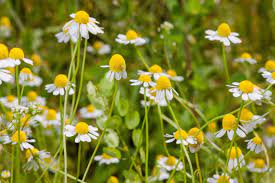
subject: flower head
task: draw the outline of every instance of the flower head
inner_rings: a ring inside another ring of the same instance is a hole
[[[137,32],[131,29],[130,30],[129,29],[125,35],[121,34],[118,34],[117,38],[114,40],[117,42],[125,45],[130,44],[134,44],[135,46],[139,46],[144,44],[146,43],[146,39],[141,38],[137,33]]]
[[[55,77],[54,82],[53,84],[49,84],[45,86],[45,88],[48,92],[49,93],[53,93],[53,95],[64,95],[66,90],[67,92],[68,90],[68,94],[71,95],[74,93],[74,89],[75,85],[70,83],[66,75],[62,74],[60,74]]]
[[[80,109],[80,116],[83,118],[89,119],[93,119],[98,117],[102,115],[103,115],[103,111],[101,110],[96,109],[94,105],[91,104],[87,106]]]
[[[242,53],[240,57],[235,59],[234,61],[236,62],[245,63],[243,62],[248,62],[250,64],[256,64],[257,63],[256,59],[253,59],[251,55],[249,53],[245,52],[243,53]]]
[[[95,161],[98,161],[99,163],[99,165],[105,164],[109,165],[110,164],[119,163],[119,159],[110,155],[106,153],[102,153],[101,155],[95,156]]]
[[[230,149],[228,149],[228,157],[229,155],[228,168],[230,172],[233,168],[238,169],[238,167],[241,167],[245,165],[244,157],[240,148],[238,147],[233,147]]]
[[[173,98],[173,93],[174,93],[178,95],[176,91],[173,89],[169,78],[165,76],[160,76],[156,82],[156,95],[155,102],[158,103],[163,103],[171,101]]]
[[[249,140],[246,140],[247,143],[248,141],[247,148],[248,150],[253,151],[258,154],[262,151],[263,151],[263,147],[262,143],[263,143],[261,138],[259,136],[255,136],[255,137]]]
[[[262,173],[267,171],[268,169],[268,168],[267,164],[266,164],[264,159],[260,158],[255,159],[251,160],[249,164],[248,163],[247,167],[249,170],[249,171],[253,172]]]
[[[171,171],[175,169],[176,169],[176,171],[182,170],[183,169],[183,165],[181,161],[180,163],[179,161],[175,156],[169,155],[171,156],[164,156],[160,158],[159,158],[157,162],[159,167],[168,170],[166,171]]]
[[[191,153],[195,153],[195,152],[199,151],[199,150],[204,143],[204,135],[202,131],[198,128],[194,127],[195,128],[191,128],[188,132],[189,137],[193,138],[194,143],[189,143],[189,149]]]
[[[9,58],[10,62],[14,65],[19,65],[21,64],[21,60],[22,61],[28,64],[33,65],[33,61],[27,58],[25,58],[25,56],[24,51],[20,48],[12,48],[9,53]]]

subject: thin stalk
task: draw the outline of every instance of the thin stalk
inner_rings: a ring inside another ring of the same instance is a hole
[[[161,109],[159,105],[157,106],[158,110],[159,119],[160,123],[161,133],[163,144],[164,149],[167,156],[169,156],[170,155],[168,150],[167,145],[165,141],[164,132],[163,122]]]
[[[199,176],[200,183],[202,183],[202,178],[200,166],[199,161],[199,156],[197,152],[196,151],[195,156],[196,164]]]
[[[137,47],[135,47],[136,49],[136,51],[141,60],[143,64],[146,68],[148,71],[149,69],[149,67],[145,60],[143,56]]]
[[[80,171],[81,157],[81,150],[82,144],[80,141],[78,148],[78,159],[77,166],[77,170],[76,183],[79,177]]]
[[[145,169],[145,182],[147,183],[148,181],[148,165],[149,149],[149,133],[148,118],[148,114],[146,102],[146,88],[144,91],[144,100],[145,106],[144,104],[145,112],[145,123],[146,139],[146,151],[145,158],[146,156],[145,160],[146,158]]]
[[[13,183],[14,175],[14,146],[12,146],[12,158],[11,156],[12,160],[11,173],[11,183]]]
[[[226,46],[222,45],[222,52],[223,60],[224,68],[226,76],[226,79],[227,83],[230,83],[230,77],[229,73],[227,60],[226,55],[225,47]]]

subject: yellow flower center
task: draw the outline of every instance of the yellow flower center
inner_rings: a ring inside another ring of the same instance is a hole
[[[111,71],[116,72],[121,72],[125,70],[126,68],[126,64],[124,59],[122,55],[118,54],[116,54],[112,56],[109,62],[109,66]]]
[[[32,73],[32,71],[28,68],[24,68],[22,69],[21,69],[20,73],[31,75]]]
[[[27,138],[26,133],[24,131],[20,131],[20,136],[19,134],[20,138],[20,143],[25,142],[26,142]],[[18,135],[18,131],[17,131],[12,135],[11,139],[12,141],[17,143],[18,141],[19,143]]]
[[[235,116],[231,114],[227,114],[223,117],[222,122],[222,126],[224,130],[231,130],[236,128],[237,126],[237,121]]]
[[[177,162],[177,159],[173,156],[168,156],[168,157],[165,163],[170,166],[175,166]]]
[[[20,119],[20,124],[21,122],[22,126],[28,126],[29,124],[30,116],[28,115],[26,115]]]
[[[162,69],[159,65],[155,64],[149,68],[149,72],[154,73],[162,73]]]
[[[34,53],[31,57],[32,62],[33,60],[34,66],[40,66],[41,64],[41,57],[39,55],[35,54]]]
[[[13,67],[7,67],[6,69],[12,73],[12,74],[15,73],[15,68]]]
[[[167,74],[172,77],[178,76],[177,75],[177,74],[175,70],[171,70],[171,69],[167,71]]]
[[[258,158],[254,160],[254,167],[256,168],[260,168],[261,169],[265,167],[265,161],[263,160],[264,159]]]
[[[6,113],[6,119],[9,121],[13,120],[13,113],[9,111],[7,112]]]
[[[231,31],[230,27],[227,23],[223,23],[219,25],[217,31],[219,36],[226,37],[228,37],[230,35]]]
[[[230,151],[230,159],[234,159],[238,157],[239,159],[242,154],[242,152],[240,148],[239,147],[235,148],[237,147],[233,147],[232,146],[231,151],[231,153],[229,148],[228,150],[228,154]]]
[[[187,136],[187,132],[185,130],[179,129],[181,130],[177,130],[174,134],[174,138],[178,140],[181,139],[186,139],[188,135]]]
[[[247,59],[251,59],[252,58],[250,54],[246,52],[242,54],[241,57],[242,58]]]
[[[9,56],[10,58],[15,59],[23,59],[24,57],[24,53],[22,49],[20,48],[12,48],[10,51]]]
[[[26,154],[25,155],[28,160],[31,156],[35,156],[38,155],[39,151],[37,148],[30,148],[32,149],[27,149]]]
[[[263,144],[262,143],[262,141],[260,137],[256,136],[251,140],[257,145]]]
[[[53,109],[49,109],[47,112],[46,119],[49,120],[55,120],[57,115],[57,112]]]
[[[4,16],[2,18],[1,16],[0,23],[0,24],[7,27],[11,27],[11,23],[8,17]]]
[[[251,111],[246,108],[243,108],[240,115],[240,119],[244,121],[248,121],[251,120],[254,115]]]
[[[66,125],[70,124],[70,119],[66,119],[65,122]]]
[[[90,106],[89,104],[86,108],[89,113],[90,113],[94,112],[95,108],[94,106],[90,104]]]
[[[189,137],[190,136],[194,136],[192,137],[196,138],[198,144],[202,144],[204,141],[204,135],[202,131],[198,128],[194,127],[195,128],[191,128],[188,132]]]
[[[119,182],[118,178],[114,176],[110,176],[107,181],[107,183],[119,183]]]
[[[270,71],[274,71],[275,69],[275,61],[273,60],[268,60],[265,64],[265,66],[266,70]]]
[[[245,81],[240,82],[239,87],[240,90],[245,93],[252,93],[254,89],[254,85],[251,81],[247,80],[243,80]]]
[[[0,60],[3,59],[8,58],[9,52],[7,46],[3,44],[0,44]]]
[[[67,86],[68,82],[68,80],[67,76],[63,74],[60,74],[56,76],[54,80],[54,82],[55,86],[59,88],[63,88]]]
[[[27,97],[28,101],[36,101],[37,96],[38,96],[36,92],[35,91],[31,91],[27,93]]]
[[[75,131],[79,134],[87,134],[89,130],[88,125],[87,123],[83,122],[78,122],[75,127]]]
[[[106,153],[103,153],[102,156],[103,159],[109,159],[114,158]]]
[[[272,75],[272,79],[275,79],[275,72],[272,72],[271,77]]]
[[[149,75],[145,74],[141,74],[138,79],[139,81],[144,82],[150,82],[151,81],[151,77]]]
[[[75,18],[74,19],[77,23],[82,24],[87,24],[89,21],[89,14],[87,12],[83,11],[77,11],[75,14]]]
[[[8,95],[7,97],[6,95],[6,100],[10,103],[14,101],[15,100],[15,96],[13,95]]]
[[[217,183],[230,183],[230,178],[227,176],[223,175],[219,177],[217,181]]]
[[[133,40],[137,38],[138,38],[138,34],[133,30],[128,30],[126,34],[126,39],[129,40]]]
[[[275,135],[275,126],[268,126],[266,129],[267,134],[271,136],[274,135]]]
[[[100,41],[95,41],[93,45],[93,47],[97,50],[99,50],[101,47],[102,49],[103,43]]]
[[[172,87],[171,84],[171,83],[169,78],[165,76],[160,76],[156,83],[156,89],[159,90],[170,89]]]
[[[208,131],[211,132],[215,132],[217,130],[217,126],[215,121],[214,121],[208,124]]]
[[[160,154],[159,153],[156,157],[156,160],[158,160],[164,157],[164,155]]]

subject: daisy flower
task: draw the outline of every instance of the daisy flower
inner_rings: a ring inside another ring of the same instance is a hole
[[[181,76],[178,76],[175,70],[174,70],[171,69],[167,71],[167,74],[168,76],[171,80],[180,82],[184,80],[185,79]]]
[[[262,173],[267,171],[268,169],[268,167],[264,160],[265,159],[260,158],[256,158],[258,159],[255,159],[251,161],[250,162],[247,166],[247,167],[249,170],[249,171],[253,172]]]
[[[240,97],[241,95],[242,100],[246,101],[249,100],[253,101],[260,100],[263,98],[262,92],[261,92],[259,88],[250,81],[248,80],[244,80],[239,83],[240,82],[233,82],[232,85],[227,85],[230,89],[229,88],[229,92],[233,93],[234,98],[235,97]]]
[[[214,137],[216,132],[217,132],[217,125],[215,121],[210,122],[207,126],[207,131],[205,135],[207,136],[205,137],[212,138]]]
[[[0,19],[0,36],[6,37],[10,37],[12,28],[11,23],[9,18],[5,16],[2,16]]]
[[[64,131],[64,135],[68,137],[71,137],[77,135],[75,139],[75,143],[84,142],[91,142],[92,139],[96,140],[99,135],[97,131],[98,131],[98,128],[92,126],[87,124],[88,123],[82,122],[78,122],[75,126],[71,125],[66,125]]]
[[[92,46],[88,46],[87,49],[88,52],[97,54],[102,55],[108,54],[111,52],[111,48],[110,45],[106,44],[102,43],[104,42],[99,41],[95,41]]]
[[[119,183],[119,182],[118,178],[114,176],[110,176],[107,181],[107,183]]]
[[[234,179],[232,179],[227,175],[229,174],[224,174],[224,173],[220,175],[218,174],[213,175],[213,177],[209,178],[207,178],[207,182],[210,183],[235,183],[239,182]]]
[[[260,68],[259,71],[261,73],[265,71],[271,72],[275,71],[275,61],[273,60],[269,60],[267,61],[266,62],[264,68]]]
[[[183,168],[183,163],[181,162],[178,163],[179,160],[176,157],[172,156],[167,156],[169,157],[163,156],[165,157],[161,157],[158,161],[158,167],[161,168],[162,168],[168,171],[172,171],[172,170],[176,169],[176,171],[182,170]]]
[[[67,77],[67,76],[63,74],[60,74],[55,77],[54,82],[53,84],[49,84],[45,86],[45,88],[48,92],[49,93],[53,93],[53,95],[64,95],[65,93],[65,91],[69,90],[68,93],[70,95],[74,94],[74,90],[75,84],[70,82]]]
[[[139,78],[136,80],[130,80],[132,86],[137,86],[141,85],[146,88],[151,86],[152,87],[156,86],[156,82],[155,84],[151,79],[151,76],[148,74],[141,74],[143,73],[139,74]]]
[[[32,147],[34,148],[27,149],[25,155],[25,156],[27,160],[27,162],[24,167],[27,171],[29,171],[33,169],[35,171],[37,171],[39,168],[38,162],[39,164],[41,160],[42,162],[46,159],[50,158],[50,153],[43,150],[37,150],[39,149]],[[37,158],[37,160],[33,159],[36,158]]]
[[[148,178],[149,182],[162,181],[166,180],[168,179],[170,174],[164,169],[162,168],[154,167],[152,173],[152,175]]]
[[[240,114],[240,121],[245,130],[249,133],[250,132],[254,130],[257,126],[258,125],[262,124],[266,119],[264,117],[265,115],[262,116],[258,115],[254,115],[249,109],[245,108],[243,108]]]
[[[28,95],[24,97],[22,97],[22,103],[25,104],[33,103],[38,104],[43,106],[47,103],[46,102],[45,98],[38,96],[38,94],[34,91],[30,91],[26,94]]]
[[[262,74],[262,75],[266,80],[268,82],[271,84],[275,84],[275,71],[273,72],[264,71]]]
[[[101,155],[99,155],[95,156],[94,160],[99,162],[99,165],[105,164],[110,165],[108,164],[119,163],[119,159],[115,157],[108,155],[110,154],[104,153]]]
[[[265,143],[267,146],[267,147],[271,148],[275,146],[275,126],[267,126],[265,130],[266,132],[263,138]]]
[[[27,80],[23,81],[25,80],[19,80],[19,84],[21,85],[35,87],[39,87],[42,83],[43,82],[42,79],[38,76],[33,74],[32,77],[32,79]]]
[[[156,82],[156,95],[155,102],[158,103],[162,103],[167,100],[167,102],[171,101],[173,98],[173,94],[174,92],[177,96],[178,95],[175,89],[173,89],[169,78],[165,76],[160,76]]]
[[[176,144],[180,144],[182,143],[184,145],[192,144],[196,144],[197,143],[195,138],[192,138],[190,135],[189,137],[187,133],[185,130],[179,129],[181,130],[178,130],[171,135],[172,134],[165,134],[165,136],[163,137],[170,138],[164,142],[169,143],[176,141]]]
[[[80,114],[81,118],[92,119],[96,118],[102,115],[103,113],[103,111],[101,110],[96,109],[91,103],[90,105],[89,105],[85,107],[80,109]]]
[[[21,64],[21,60],[22,61],[28,64],[33,65],[33,61],[27,58],[26,59],[23,51],[21,48],[12,48],[9,53],[9,62],[10,62],[15,65],[19,65]]]
[[[199,129],[195,127],[193,128],[191,128],[188,132],[188,136],[196,140],[194,140],[195,144],[189,143],[189,149],[191,153],[194,153],[200,150],[201,147],[204,143],[204,136],[203,132]]]
[[[9,67],[13,67],[16,65],[12,62],[10,62],[9,57],[9,51],[7,46],[3,44],[0,44],[0,68]]]
[[[3,179],[7,179],[10,178],[11,174],[9,170],[2,170],[1,175],[1,176]]]
[[[39,72],[42,61],[41,57],[37,54],[32,54],[31,59],[33,61],[33,65],[34,67],[33,68],[34,72],[37,72],[35,73]]]
[[[245,163],[244,157],[240,148],[238,147],[232,147],[230,152],[230,149],[228,149],[228,153],[229,157],[228,166],[229,171],[233,170],[231,169],[235,169],[237,170],[239,166],[241,168],[242,167],[246,164]]]
[[[0,85],[4,82],[10,82],[13,78],[9,70],[3,69],[2,69],[0,65]],[[1,59],[0,61],[1,63]]]
[[[236,62],[242,63],[247,62],[250,64],[256,64],[257,63],[256,59],[253,59],[251,55],[249,53],[246,52],[242,53],[240,57],[233,60]]]
[[[151,73],[152,74],[154,79],[157,80],[160,76],[164,75],[164,74],[162,69],[159,65],[156,64],[152,65],[149,69],[149,73]]]
[[[258,154],[263,151],[263,144],[262,140],[259,136],[255,136],[255,137],[249,140],[246,140],[247,143],[248,141],[247,148],[248,150],[253,151],[257,154]]]
[[[126,79],[127,78],[126,65],[125,61],[122,55],[118,54],[114,54],[111,58],[109,62],[109,65],[104,65],[100,67],[107,68],[109,68],[110,69],[107,74],[106,77],[107,78],[111,81],[115,78],[116,80],[120,80],[122,78]]]
[[[130,44],[134,44],[136,46],[140,46],[145,44],[146,43],[146,39],[142,38],[138,35],[138,33],[133,30],[128,30],[126,34],[127,35],[122,34],[118,34],[117,38],[114,40],[117,42],[125,45]]]
[[[6,97],[2,97],[0,98],[0,102],[6,107],[10,108],[16,105],[17,103],[18,105],[18,101],[17,98],[13,95],[7,95]]]
[[[57,37],[58,43],[67,43],[71,38],[71,34],[70,36],[69,30],[70,24],[65,24],[62,29],[62,31],[56,34],[55,35],[56,39]],[[72,40],[75,44],[77,42],[78,36],[74,36]]]
[[[32,80],[33,76],[32,71],[28,68],[24,68],[22,69],[21,70],[19,75],[19,79],[22,81]]]
[[[238,122],[235,116],[231,114],[225,114],[222,120],[222,129],[216,133],[216,137],[219,138],[221,138],[226,132],[230,141],[232,140],[234,136],[234,132],[236,131],[236,133],[239,137],[243,138],[246,137],[246,133],[247,133],[245,129],[240,125],[238,125]]]
[[[60,118],[60,113],[57,113],[57,111],[53,109],[46,109],[40,120],[39,120],[43,126],[43,127],[48,128],[46,127],[56,126],[60,126],[61,123]],[[37,119],[39,119],[38,117]]]
[[[12,138],[5,139],[7,140],[3,143],[6,144],[11,143],[15,145],[16,144],[19,142],[19,138],[20,140],[20,147],[22,151],[25,149],[29,149],[34,147],[29,143],[31,143],[35,142],[35,139],[28,139],[27,136],[26,132],[22,131],[21,130],[19,134],[18,135],[18,131],[17,131],[10,137]]]
[[[241,40],[238,38],[239,34],[235,32],[231,32],[231,30],[230,26],[226,23],[223,23],[219,25],[216,31],[212,30],[207,30],[205,31],[206,35],[205,38],[206,38],[211,41],[212,41],[216,40],[221,42],[226,46],[230,46],[230,42],[234,43],[232,44],[237,44],[241,43]]]
[[[63,31],[67,29],[70,35],[73,42],[75,42],[77,41],[79,36],[85,39],[89,39],[89,32],[95,35],[104,33],[102,28],[98,26],[99,22],[94,18],[93,17],[89,17],[89,15],[87,12],[83,11],[78,11],[75,13],[70,15],[71,18],[73,18],[73,20],[71,20],[64,25],[63,30]]]

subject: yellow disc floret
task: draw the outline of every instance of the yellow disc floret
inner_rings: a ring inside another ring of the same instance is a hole
[[[34,53],[31,57],[31,59],[33,62],[34,66],[40,66],[41,64],[41,57],[39,55],[35,54]]]
[[[10,51],[9,56],[10,58],[15,59],[23,59],[24,57],[24,53],[22,49],[20,48],[12,48]]]
[[[6,98],[7,102],[11,103],[12,102],[15,100],[15,96],[13,95],[7,95]]]
[[[202,131],[198,128],[194,127],[195,128],[191,128],[188,132],[188,135],[193,137],[196,138],[198,144],[202,144],[204,141],[204,135]]]
[[[245,93],[252,93],[254,89],[254,85],[251,81],[247,80],[243,80],[245,81],[240,82],[239,87],[240,90]]]
[[[235,148],[237,147],[232,147],[230,152],[230,149],[228,149],[228,153],[230,153],[230,159],[240,158],[240,157],[242,154],[242,152],[240,148],[239,147]]]
[[[32,71],[28,68],[24,68],[22,69],[21,69],[20,73],[31,75],[32,73]]]
[[[89,21],[89,14],[87,12],[83,11],[77,11],[75,14],[75,18],[74,19],[77,23],[82,24],[87,24]]]
[[[55,86],[59,88],[63,88],[67,86],[68,82],[68,80],[67,76],[63,74],[60,74],[56,76],[54,80],[54,82]]]
[[[266,129],[267,134],[270,136],[271,136],[275,135],[275,126],[268,126]]]
[[[166,162],[165,163],[170,166],[175,166],[177,162],[177,159],[173,156],[168,156]]]
[[[126,34],[126,39],[129,40],[133,40],[137,38],[138,38],[138,34],[133,30],[128,30]]]
[[[247,121],[251,120],[254,115],[249,109],[245,108],[243,108],[240,115],[240,120]]]
[[[4,44],[0,44],[0,62],[2,58],[3,59],[8,58],[9,54],[8,47],[5,45]]]
[[[21,123],[23,127],[26,126],[30,125],[29,124],[30,119],[30,115],[26,114],[28,115],[26,115],[20,119],[20,123]]]
[[[12,135],[11,139],[12,141],[17,143],[18,141],[19,143],[19,139],[20,137],[20,142],[23,143],[21,142],[26,142],[27,138],[26,133],[24,131],[20,131],[20,133],[18,136],[18,131],[17,131]],[[18,137],[19,135],[19,138]]]
[[[244,52],[243,54],[242,52],[241,58],[246,59],[251,59],[252,58],[250,54],[246,52]]]
[[[273,60],[268,60],[265,64],[265,69],[269,71],[275,71],[275,61]]]
[[[273,72],[271,73],[272,79],[275,79],[275,72]]]
[[[237,126],[237,121],[235,116],[231,114],[227,114],[223,117],[222,122],[222,126],[224,130],[231,130],[236,128]]]
[[[254,167],[256,168],[260,168],[261,169],[265,167],[265,161],[263,159],[259,158],[258,158],[253,161],[254,163]]]
[[[226,37],[228,37],[230,35],[231,31],[230,27],[227,23],[223,23],[219,25],[217,31],[219,36]]]
[[[90,113],[94,112],[95,108],[92,104],[91,104],[86,107],[86,108],[89,113]]]
[[[262,140],[259,136],[255,136],[252,140],[256,145],[258,145],[262,144]]]
[[[175,70],[171,70],[171,69],[167,71],[167,74],[172,77],[178,76],[177,75],[177,74]]]
[[[57,112],[53,109],[48,109],[46,116],[46,119],[49,120],[55,120],[57,116]]]
[[[215,121],[212,122],[211,122],[208,124],[208,128],[207,128],[209,132],[216,132],[217,128],[217,125]]]
[[[176,140],[185,139],[186,139],[188,135],[186,131],[181,129],[179,130],[178,130],[174,133],[174,137]]]
[[[229,177],[225,175],[222,175],[218,178],[217,183],[230,183],[230,178]]]
[[[171,83],[169,78],[165,76],[160,76],[156,83],[156,89],[159,90],[170,89],[172,87],[171,84]]]
[[[9,18],[5,16],[4,16],[2,17],[1,17],[0,21],[0,25],[8,27],[11,27],[11,23]]]
[[[103,153],[102,156],[103,159],[109,159],[114,158],[106,153]]]
[[[38,155],[39,151],[37,148],[30,148],[32,149],[27,149],[26,154],[25,155],[28,160],[31,156],[35,156]]]
[[[124,59],[122,55],[118,54],[116,54],[112,56],[109,62],[109,66],[111,71],[116,72],[120,72],[125,71],[126,67],[126,64]]]
[[[119,182],[118,178],[114,176],[110,176],[107,181],[107,183],[119,183]]]
[[[81,134],[87,134],[89,130],[89,127],[87,123],[83,122],[78,122],[75,127],[75,129],[76,133]]]
[[[101,47],[102,49],[103,43],[100,41],[95,41],[93,45],[93,47],[97,50],[99,50]]]
[[[151,77],[149,75],[145,74],[141,74],[138,79],[139,81],[144,82],[151,82]]]
[[[7,111],[6,113],[6,117],[7,121],[12,121],[13,119],[13,113],[11,111]]]
[[[27,93],[27,97],[28,101],[36,101],[37,96],[38,96],[36,92],[34,91],[30,91]]]
[[[162,73],[162,69],[159,65],[155,64],[149,68],[149,72],[154,73]]]

